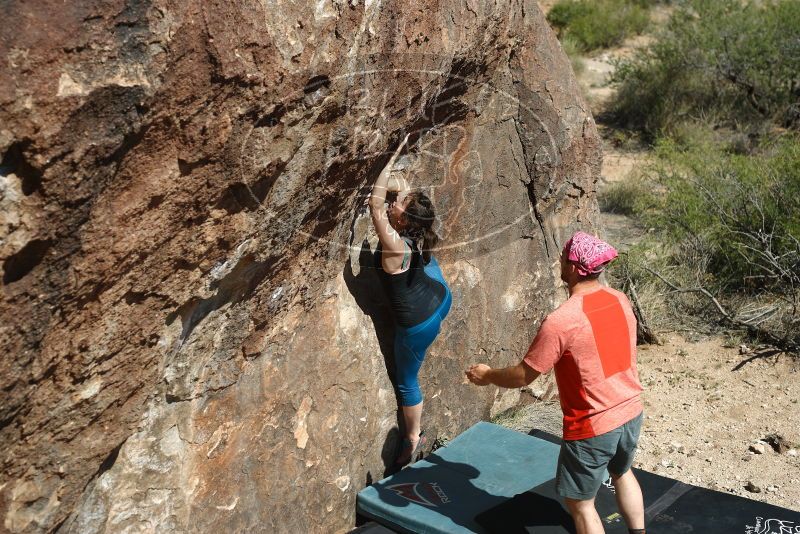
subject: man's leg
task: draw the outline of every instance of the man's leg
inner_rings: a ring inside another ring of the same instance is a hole
[[[634,458],[641,429],[643,413],[623,425],[622,434],[617,452],[609,463],[608,467],[616,492],[616,498],[619,510],[623,517],[630,532],[644,534],[645,522],[642,491],[631,468]]]
[[[628,469],[622,476],[617,476],[612,473],[611,476],[616,492],[616,498],[619,510],[623,517],[628,528],[632,530],[641,529],[645,529],[644,511],[642,491],[632,470]]]
[[[595,507],[595,499],[583,500],[578,500],[565,498],[565,503],[572,517],[576,527],[577,534],[604,534],[604,529],[600,518]]]
[[[595,507],[595,497],[603,482],[608,461],[613,455],[618,442],[619,429],[601,435],[581,440],[563,441],[559,457],[556,475],[556,493],[562,497],[574,521],[578,534],[602,534],[604,530],[600,517]]]

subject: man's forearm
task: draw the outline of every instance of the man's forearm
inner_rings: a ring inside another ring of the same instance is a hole
[[[537,378],[540,373],[526,364],[524,360],[514,366],[498,369],[492,368],[486,364],[472,364],[465,372],[468,380],[476,385],[483,386],[491,384],[501,387],[508,388],[514,388],[523,387],[529,384]]]
[[[523,387],[527,384],[524,370],[519,365],[498,369],[492,369],[486,373],[486,377],[488,381],[497,386],[505,388],[516,388]]]

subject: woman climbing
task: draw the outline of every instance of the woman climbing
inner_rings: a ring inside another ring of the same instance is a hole
[[[405,178],[390,177],[392,169],[398,156],[408,141],[407,135],[378,177],[373,187],[369,203],[373,223],[380,241],[378,259],[380,263],[379,273],[388,296],[396,324],[394,347],[396,378],[404,428],[404,436],[402,448],[396,460],[396,466],[400,467],[410,462],[423,449],[426,440],[420,427],[423,401],[417,376],[427,350],[440,331],[441,323],[451,309],[451,295],[437,262],[431,252],[438,242],[438,237],[432,228],[435,217],[434,208],[429,198],[421,191],[411,191]],[[397,193],[396,199],[384,208],[387,191]]]

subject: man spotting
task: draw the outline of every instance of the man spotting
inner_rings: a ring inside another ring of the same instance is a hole
[[[563,414],[563,438],[556,474],[556,490],[563,498],[574,520],[578,534],[601,534],[604,529],[594,504],[606,468],[612,477],[619,509],[631,533],[645,534],[642,492],[631,468],[640,432],[642,419],[641,388],[636,367],[636,321],[629,302],[624,294],[603,285],[597,280],[605,266],[618,255],[609,244],[583,232],[577,232],[566,243],[561,255],[561,278],[568,286],[570,297],[544,320],[527,353],[518,365],[496,370],[484,364],[472,365],[466,372],[468,379],[477,386],[492,384],[507,388],[522,387],[554,368]]]

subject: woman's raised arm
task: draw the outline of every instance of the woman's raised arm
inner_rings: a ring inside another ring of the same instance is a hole
[[[403,254],[405,245],[399,235],[390,224],[384,206],[386,198],[386,194],[390,187],[390,174],[398,156],[407,143],[410,134],[408,134],[399,145],[378,177],[373,187],[369,202],[373,222],[385,254]],[[408,188],[408,184],[403,180],[392,180],[392,190],[398,190],[398,188]]]

